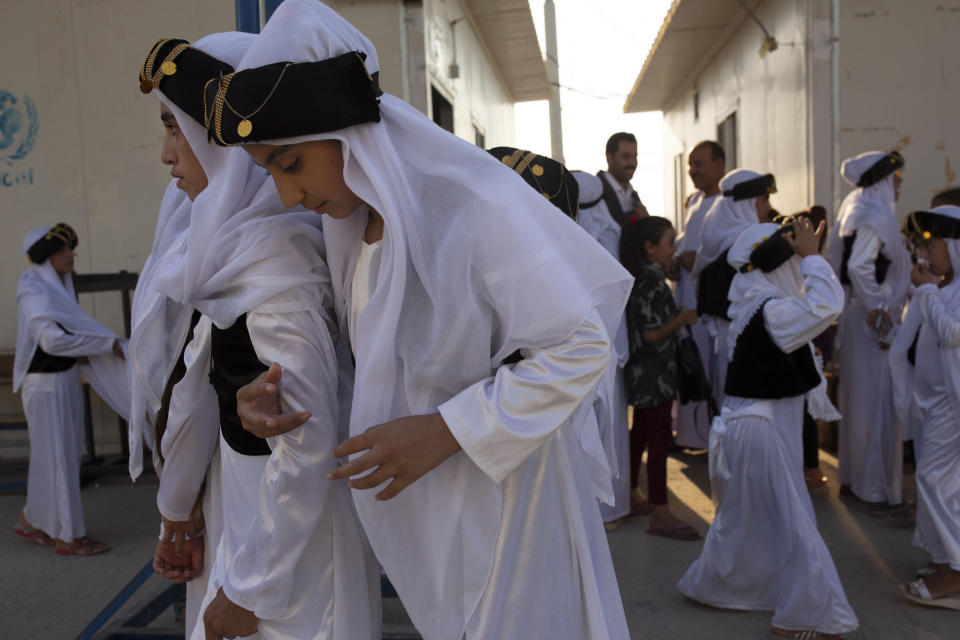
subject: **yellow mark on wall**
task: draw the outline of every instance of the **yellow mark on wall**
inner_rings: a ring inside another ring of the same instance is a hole
[[[946,185],[948,186],[952,184],[956,177],[955,173],[952,169],[949,157],[945,155],[945,173]]]
[[[911,142],[911,137],[908,135],[904,136],[898,140],[894,148],[900,150],[908,146]]]
[[[939,140],[936,145],[936,149],[940,151],[945,151],[945,143],[943,140]]]

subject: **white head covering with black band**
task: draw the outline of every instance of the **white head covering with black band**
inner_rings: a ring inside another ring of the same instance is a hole
[[[903,232],[914,242],[924,239],[939,238],[945,243],[954,273],[960,272],[960,207],[952,205],[944,205],[928,210],[915,211],[908,215],[903,224]]]
[[[759,222],[755,201],[757,197],[776,191],[775,182],[771,174],[762,174],[746,169],[735,169],[724,176],[720,182],[721,194],[713,204],[705,216],[701,233],[701,245],[699,249],[693,271],[694,278],[705,268],[717,260],[734,242],[745,229]]]
[[[117,339],[118,335],[91,317],[78,303],[71,274],[58,275],[48,258],[54,251],[67,244],[76,247],[76,235],[70,227],[62,223],[54,227],[38,227],[27,232],[22,245],[24,255],[43,259],[41,263],[31,262],[18,281],[16,296],[18,308],[18,326],[12,385],[15,393],[20,389],[38,345],[41,326],[47,322],[57,323],[72,334]]]
[[[158,288],[158,281],[176,281],[183,269],[193,204],[174,179],[168,184],[161,202],[153,245],[139,277],[132,304],[129,361],[131,376],[131,401],[129,439],[129,468],[132,479],[136,479],[142,471],[143,442],[154,444],[152,423],[160,408],[163,389],[175,365],[182,342],[188,333],[192,306],[170,298]],[[141,90],[156,90],[157,98],[173,112],[179,128],[188,139],[197,158],[206,167],[221,150],[207,143],[202,117],[202,89],[207,79],[202,73],[218,73],[220,69],[232,70],[255,38],[252,33],[226,32],[208,35],[187,47],[184,40],[164,39],[155,44],[141,70]],[[172,55],[177,48],[179,55]]]
[[[905,248],[895,216],[896,198],[894,184],[895,171],[904,166],[903,157],[896,152],[869,151],[845,160],[841,167],[842,177],[856,188],[845,197],[837,214],[837,220],[831,231],[827,252],[831,264],[837,273],[841,272],[843,257],[843,239],[855,233],[861,227],[871,227],[882,243],[882,253],[892,261],[884,284],[890,283],[890,295],[888,300],[891,310],[899,307],[904,301],[909,285],[910,260],[909,254]]]
[[[355,125],[330,131],[333,106],[319,103],[313,115],[301,122],[282,114],[296,115],[314,83],[286,86],[285,80],[246,82],[240,70],[225,89],[225,97],[239,112],[239,96],[250,90],[258,97],[247,98],[246,106],[260,105],[274,84],[278,121],[252,116],[248,140],[267,128],[280,138],[267,141],[278,146],[316,140],[341,141],[346,186],[383,218],[384,229],[376,288],[355,326],[356,372],[351,435],[396,418],[437,411],[438,405],[490,374],[511,354],[522,348],[545,348],[563,342],[597,308],[609,335],[614,336],[632,280],[599,244],[534,190],[515,172],[483,150],[443,130],[412,107],[390,94],[357,98]],[[438,505],[463,505],[465,487],[471,487],[469,512],[450,514],[450,526],[466,518],[472,525],[457,533],[472,566],[491,566],[500,518],[500,488],[475,465],[461,456],[448,460],[390,501],[374,501],[373,492],[354,492],[356,507],[375,548],[391,550],[387,571],[415,598],[407,604],[419,619],[433,620],[424,637],[451,637],[461,634],[482,592],[487,575],[463,576],[461,566],[444,567],[442,576],[429,570],[438,544],[449,544],[451,532],[431,521],[411,521],[409,513],[434,513]],[[365,72],[345,82],[369,83],[378,69],[377,53],[371,42],[338,14],[317,0],[288,0],[279,6],[240,66],[243,70],[282,62],[305,63],[325,61],[356,52],[365,54]],[[345,326],[353,272],[368,219],[365,206],[343,220],[322,217],[341,326]],[[609,470],[594,420],[592,437],[579,433],[580,441],[597,443],[584,460],[604,465],[609,493]],[[464,585],[462,608],[435,610],[450,584]],[[400,532],[370,524],[392,520],[405,523]],[[234,128],[213,120],[214,138]],[[305,134],[303,126],[328,133]],[[370,106],[378,107],[377,118],[370,117]]]

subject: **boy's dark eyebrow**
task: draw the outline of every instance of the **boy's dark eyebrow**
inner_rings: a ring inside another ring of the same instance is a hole
[[[162,122],[166,124],[171,123],[176,123],[176,119],[172,112],[168,112],[161,113],[161,118]]]
[[[275,161],[277,157],[289,150],[292,145],[284,145],[275,148],[267,157],[265,161],[265,165],[270,165]]]

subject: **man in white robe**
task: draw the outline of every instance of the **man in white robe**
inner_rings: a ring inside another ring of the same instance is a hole
[[[697,191],[689,197],[686,203],[683,229],[676,242],[679,267],[679,277],[675,292],[678,306],[689,308],[697,308],[697,295],[692,273],[698,251],[702,243],[701,237],[705,215],[720,196],[720,181],[724,173],[725,154],[721,146],[714,141],[703,141],[693,147],[688,155],[689,175]],[[682,404],[678,402],[676,420],[676,444],[695,449],[703,449],[707,446],[710,417],[706,402]],[[705,318],[688,328],[700,352],[705,373],[714,369],[714,355]]]
[[[611,506],[600,500],[601,515],[608,531],[617,529],[620,520],[631,512],[629,430],[625,383],[623,369],[629,356],[629,347],[627,338],[625,314],[619,325],[613,343],[613,355],[607,372],[597,389],[598,397],[595,405],[601,437],[604,441],[606,449],[614,452],[613,486],[614,502]],[[580,187],[578,224],[600,243],[615,259],[620,260],[620,226],[613,220],[602,197],[602,185],[598,177],[576,170],[574,174]]]
[[[731,288],[729,362],[726,397],[721,415],[713,423],[710,439],[710,472],[718,509],[700,555],[677,584],[684,596],[723,609],[773,610],[772,634],[784,637],[833,638],[857,628],[857,620],[847,601],[830,554],[818,532],[813,507],[802,476],[802,416],[806,399],[815,415],[831,411],[822,376],[816,366],[811,341],[839,315],[843,305],[843,290],[828,263],[818,255],[819,237],[806,219],[798,220],[792,233],[769,222],[744,231],[727,256],[737,273]]]
[[[844,200],[839,210],[828,247],[831,263],[847,292],[847,304],[841,318],[837,341],[837,358],[840,369],[838,396],[841,419],[839,427],[839,479],[842,494],[851,494],[869,503],[873,515],[884,515],[901,504],[902,474],[902,440],[899,423],[894,416],[892,385],[887,354],[891,338],[888,334],[901,314],[909,283],[909,257],[894,216],[901,178],[898,172],[904,161],[898,153],[866,152],[844,162],[840,170],[845,180],[856,187]]]

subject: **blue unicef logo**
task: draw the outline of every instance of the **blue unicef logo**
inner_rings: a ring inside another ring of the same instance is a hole
[[[31,99],[25,95],[20,98],[5,90],[0,90],[0,159],[10,166],[16,161],[26,157],[34,147],[38,130],[38,119],[36,107]]]

